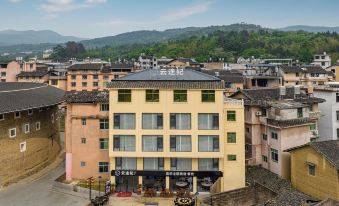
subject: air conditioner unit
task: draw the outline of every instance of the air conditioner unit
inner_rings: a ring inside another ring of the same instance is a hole
[[[256,116],[261,116],[262,114],[262,112],[261,111],[257,111],[256,114]]]

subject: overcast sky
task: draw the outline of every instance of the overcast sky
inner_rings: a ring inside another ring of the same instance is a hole
[[[176,28],[194,26],[225,25],[243,22],[261,25],[265,27],[278,28],[290,25],[307,25],[330,26],[339,26],[339,0],[0,0],[0,30],[14,29],[15,30],[52,30],[64,35],[71,35],[90,38],[113,35],[125,32],[145,29],[152,30],[164,30],[170,28]]]

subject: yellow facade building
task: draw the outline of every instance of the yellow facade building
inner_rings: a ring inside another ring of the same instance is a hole
[[[291,153],[291,178],[292,186],[298,190],[304,193],[321,200],[329,198],[339,201],[339,140],[328,140],[330,141],[315,142],[311,142],[307,144],[286,150]]]
[[[109,149],[111,180],[116,186],[117,191],[135,191],[139,187],[145,189],[151,187],[159,191],[166,189],[173,191],[184,188],[193,192],[209,192],[212,187],[214,192],[227,191],[245,186],[244,118],[244,110],[242,101],[224,98],[225,84],[221,79],[189,69],[155,69],[146,70],[113,80],[109,85],[109,135],[110,139]]]

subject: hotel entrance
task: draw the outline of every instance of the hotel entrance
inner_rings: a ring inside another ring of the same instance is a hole
[[[136,192],[137,190],[138,181],[138,177],[132,176],[118,176],[120,177],[116,177],[116,191],[119,192]]]

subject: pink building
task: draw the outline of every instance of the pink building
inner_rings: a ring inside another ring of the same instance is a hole
[[[16,77],[22,70],[23,64],[19,63],[19,62],[12,60],[14,61],[4,62],[0,62],[0,82],[17,82],[17,77]]]
[[[92,91],[84,91],[76,92],[71,91],[66,93],[65,99],[67,106],[67,111],[65,121],[66,128],[65,129],[66,170],[66,180],[79,179],[86,179],[92,176],[92,177],[96,178],[100,176],[105,179],[109,179],[110,175],[109,165],[108,144],[109,140],[108,119],[109,119],[108,96],[108,92]]]
[[[280,87],[282,88],[262,89],[246,89],[238,92],[231,96],[232,98],[243,99],[245,104],[245,129],[246,151],[246,163],[250,165],[260,165],[286,179],[290,179],[290,154],[283,151],[287,149],[305,144],[311,141],[315,141],[318,137],[318,132],[317,127],[320,116],[320,112],[317,105],[325,100],[314,97],[310,94],[301,93],[300,88],[290,87]]]

